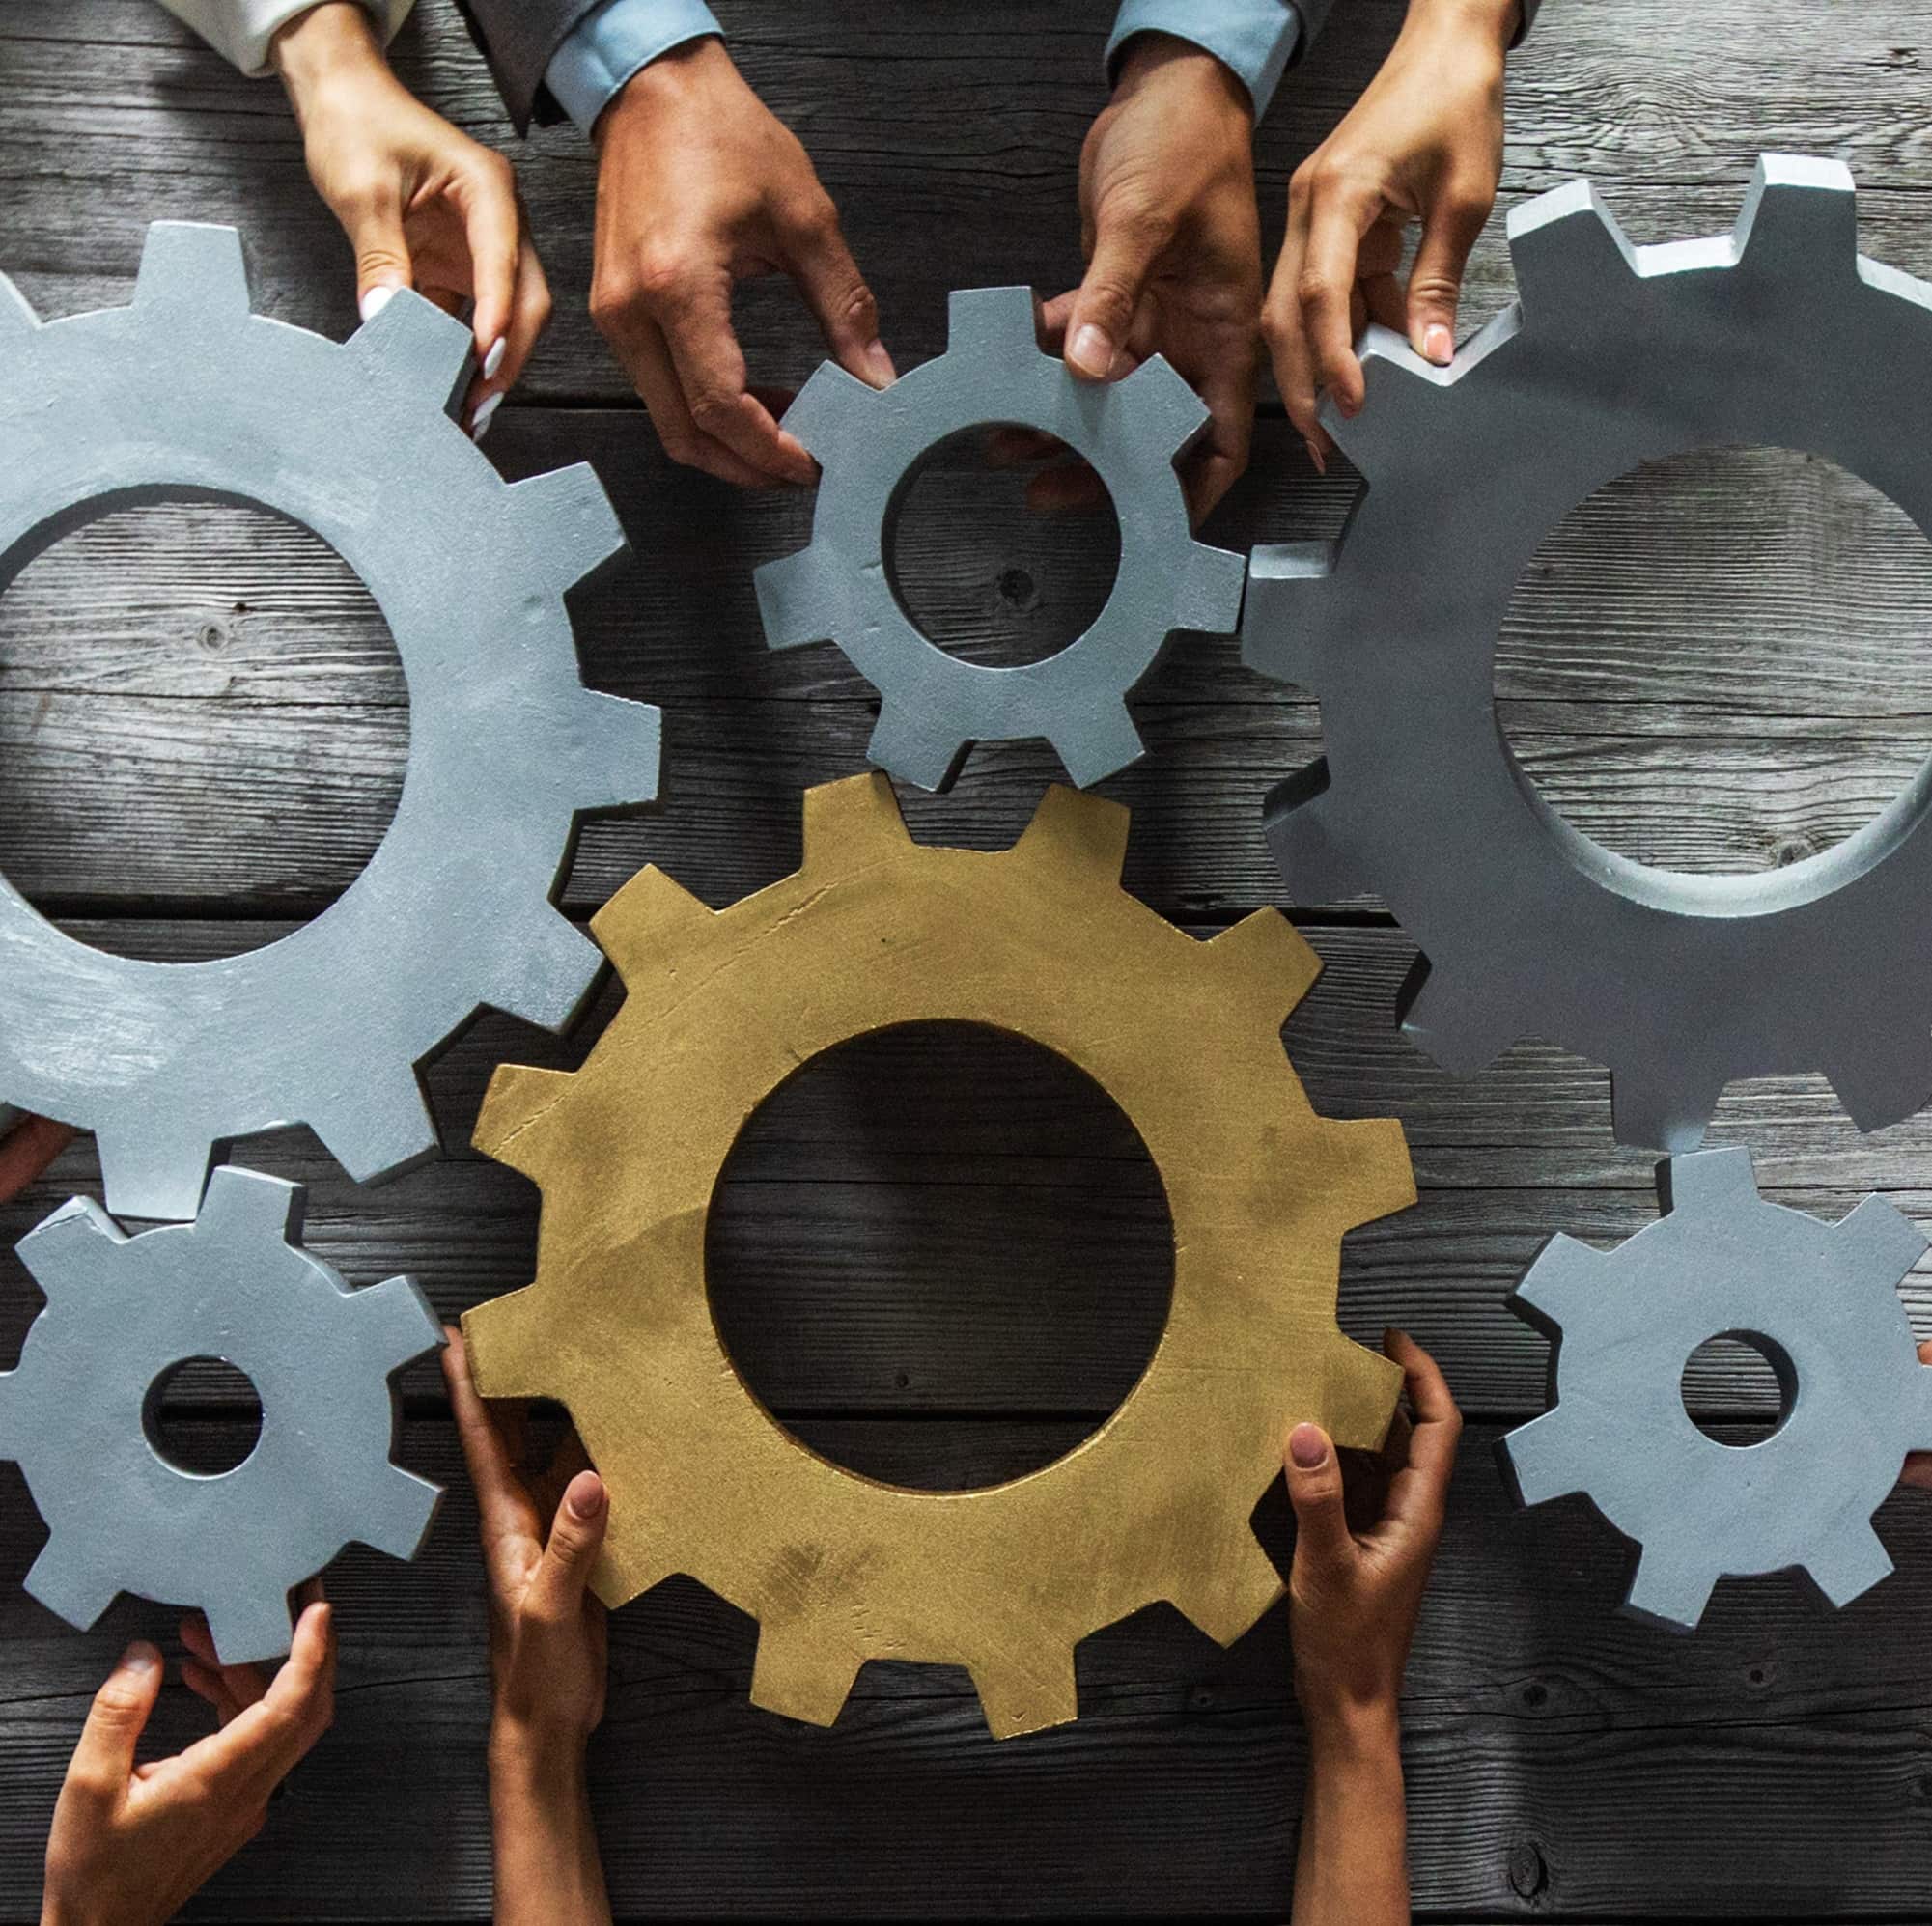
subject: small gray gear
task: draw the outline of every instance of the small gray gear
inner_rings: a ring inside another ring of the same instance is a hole
[[[93,1201],[75,1198],[43,1221],[16,1248],[47,1301],[26,1336],[17,1370],[0,1375],[0,1458],[16,1460],[51,1536],[26,1578],[27,1591],[73,1626],[88,1629],[121,1590],[205,1612],[221,1661],[238,1664],[279,1658],[291,1645],[290,1590],[318,1572],[353,1539],[401,1558],[413,1557],[438,1508],[441,1490],[391,1463],[396,1416],[390,1375],[443,1342],[439,1327],[416,1285],[402,1276],[359,1291],[300,1247],[301,1186],[228,1165],[213,1171],[199,1218],[127,1237]],[[178,1468],[149,1439],[146,1418],[156,1384],[178,1362],[221,1357],[247,1375],[262,1401],[261,1436],[244,1463],[211,1477]]]
[[[1500,1439],[1498,1457],[1525,1505],[1581,1493],[1641,1551],[1624,1608],[1675,1630],[1694,1629],[1719,1577],[1802,1569],[1833,1605],[1844,1605],[1893,1569],[1869,1519],[1896,1483],[1907,1452],[1932,1448],[1932,1371],[1920,1365],[1897,1284],[1926,1248],[1927,1239],[1889,1202],[1869,1196],[1836,1225],[1764,1200],[1756,1191],[1750,1152],[1730,1148],[1670,1158],[1658,1167],[1663,1216],[1609,1254],[1559,1234],[1541,1250],[1509,1303],[1552,1337],[1550,1411]],[[1786,1414],[1769,1438],[1741,1448],[1708,1438],[1687,1414],[1680,1386],[1685,1362],[1702,1343],[1722,1335],[1754,1344],[1775,1363]]]
[[[1731,235],[1635,248],[1582,181],[1514,209],[1507,227],[1522,298],[1438,369],[1381,328],[1366,343],[1367,403],[1357,419],[1329,424],[1367,482],[1339,542],[1256,549],[1243,632],[1246,663],[1318,696],[1327,755],[1279,787],[1266,804],[1267,835],[1298,901],[1322,904],[1379,890],[1423,952],[1398,1011],[1411,1037],[1451,1072],[1475,1071],[1519,1036],[1535,1035],[1610,1067],[1616,1138],[1670,1152],[1694,1148],[1727,1080],[1761,1075],[1824,1072],[1861,1130],[1900,1121],[1932,1095],[1932,775],[1925,772],[1875,821],[1832,850],[1766,874],[1694,876],[1627,861],[1580,833],[1542,799],[1498,727],[1493,649],[1513,590],[1544,536],[1572,506],[1634,466],[1698,444],[1776,444],[1829,457],[1886,492],[1932,533],[1932,388],[1918,377],[1932,350],[1932,287],[1858,256],[1853,181],[1838,162],[1766,155]]]
[[[876,391],[828,362],[817,369],[783,422],[824,467],[808,547],[758,569],[755,582],[768,644],[777,650],[832,639],[879,691],[882,709],[868,750],[873,763],[926,791],[949,788],[974,742],[1045,737],[1076,784],[1085,788],[1135,761],[1144,751],[1125,697],[1156,664],[1176,628],[1230,634],[1239,623],[1245,568],[1240,556],[1193,541],[1175,461],[1209,417],[1203,403],[1162,356],[1116,383],[1082,382],[1038,346],[1038,305],[1027,287],[956,291],[950,295],[947,352]],[[1109,491],[1120,525],[1119,570],[1105,608],[1082,634],[1047,659],[1006,668],[966,662],[926,638],[897,598],[885,555],[896,510],[917,461],[936,445],[964,430],[1016,423],[1058,437],[1093,466]]]
[[[325,912],[284,939],[248,954],[189,964],[107,956],[62,934],[0,879],[0,1100],[97,1132],[109,1209],[132,1217],[193,1218],[211,1159],[237,1138],[305,1122],[358,1181],[388,1175],[434,1152],[437,1139],[415,1073],[482,1005],[492,1005],[554,1029],[569,1023],[600,973],[601,953],[551,903],[581,812],[648,801],[658,787],[659,712],[582,685],[565,593],[624,548],[621,531],[593,470],[581,464],[508,485],[449,417],[471,374],[469,331],[410,292],[400,293],[345,345],[253,314],[238,237],[230,228],[162,223],[150,228],[132,305],[42,324],[4,277],[0,287],[0,583],[70,528],[111,509],[165,499],[240,499],[310,526],[357,572],[386,618],[409,684],[411,741],[396,817],[366,870]]]

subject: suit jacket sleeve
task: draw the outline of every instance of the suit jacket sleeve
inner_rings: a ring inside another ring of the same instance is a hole
[[[526,131],[533,119],[544,124],[562,119],[562,112],[543,85],[545,71],[560,44],[599,4],[601,0],[457,0],[457,5],[490,66],[518,131]]]

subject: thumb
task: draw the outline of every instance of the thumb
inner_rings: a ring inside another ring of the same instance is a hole
[[[398,288],[413,285],[413,273],[400,198],[388,190],[378,190],[344,204],[338,210],[356,259],[358,313],[365,321],[374,318]]]
[[[162,1659],[154,1645],[138,1640],[127,1648],[119,1663],[96,1694],[70,1768],[70,1778],[104,1800],[118,1800],[134,1770],[137,1744],[155,1704],[163,1678]]]
[[[1287,1486],[1299,1527],[1294,1562],[1299,1566],[1308,1563],[1318,1569],[1345,1563],[1354,1546],[1345,1514],[1343,1487],[1338,1459],[1326,1433],[1317,1425],[1302,1422],[1291,1432],[1284,1460]]]
[[[1409,281],[1407,300],[1408,334],[1414,350],[1436,365],[1447,365],[1453,357],[1458,301],[1467,260],[1488,217],[1494,197],[1490,190],[1450,182],[1428,211]]]
[[[1104,205],[1098,216],[1096,242],[1092,256],[1067,320],[1065,360],[1076,375],[1095,381],[1111,377],[1125,347],[1151,270],[1166,239],[1159,222],[1110,215]]]
[[[566,1490],[528,1593],[530,1606],[542,1615],[562,1618],[574,1616],[581,1607],[588,1581],[605,1536],[609,1510],[605,1486],[594,1470],[577,1472]]]

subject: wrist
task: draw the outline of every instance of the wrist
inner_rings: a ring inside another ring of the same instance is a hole
[[[1146,86],[1164,86],[1188,90],[1210,98],[1216,104],[1232,107],[1252,125],[1252,102],[1246,87],[1221,59],[1196,43],[1161,31],[1140,32],[1128,42],[1119,58],[1112,98],[1117,101]]]
[[[591,138],[599,145],[612,128],[630,121],[647,120],[675,103],[725,85],[744,85],[723,41],[714,34],[680,43],[656,57],[632,73],[599,114]]]
[[[1522,21],[1521,0],[1410,0],[1403,29],[1439,29],[1465,42],[1471,42],[1493,47],[1499,56],[1506,52],[1516,37]]]
[[[371,17],[359,0],[324,0],[285,24],[270,42],[269,58],[293,94],[333,76],[378,68],[386,71],[386,57]]]
[[[512,1718],[499,1714],[492,1719],[488,1744],[489,1770],[492,1785],[519,1795],[550,1802],[576,1797],[587,1784],[586,1763],[587,1736],[567,1728]]]
[[[1393,1692],[1356,1697],[1312,1691],[1297,1686],[1312,1756],[1339,1762],[1358,1762],[1400,1756],[1400,1708]]]

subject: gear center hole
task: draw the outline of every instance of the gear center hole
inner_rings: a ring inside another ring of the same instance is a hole
[[[79,941],[116,955],[169,963],[235,955],[260,947],[328,907],[374,857],[400,802],[409,737],[407,687],[393,638],[374,597],[340,554],[312,530],[254,503],[199,497],[111,507],[61,534],[11,575],[0,565],[0,871],[43,914]]]
[[[905,1025],[845,1044],[810,1061],[753,1113],[719,1175],[710,1215],[706,1260],[711,1311],[720,1339],[747,1388],[793,1437],[846,1469],[890,1484],[924,1490],[970,1490],[1003,1483],[1057,1460],[1099,1427],[1134,1388],[1163,1334],[1173,1288],[1173,1231],[1160,1176],[1132,1122],[1085,1074],[1032,1041],[971,1023],[937,1022]]]
[[[247,1375],[224,1359],[200,1354],[169,1365],[151,1384],[143,1408],[143,1429],[153,1450],[173,1468],[191,1476],[215,1477],[236,1470],[251,1457],[260,1440],[264,1415],[258,1391]]]
[[[1797,1390],[1797,1375],[1788,1352],[1773,1338],[1760,1333],[1734,1329],[1712,1336],[1692,1352],[1683,1369],[1679,1389],[1687,1415],[1704,1436],[1728,1447],[1743,1448],[1764,1442],[1780,1429],[1790,1415]]]
[[[1112,502],[1096,476],[1060,444],[1018,424],[1000,424],[965,431],[935,444],[903,478],[887,520],[884,549],[889,583],[904,614],[934,645],[966,661],[988,667],[1019,667],[1055,656],[1093,627],[1112,592],[1120,558],[1120,530]],[[1079,499],[1059,507],[1028,506],[1028,489],[1054,502],[1077,490]]]

